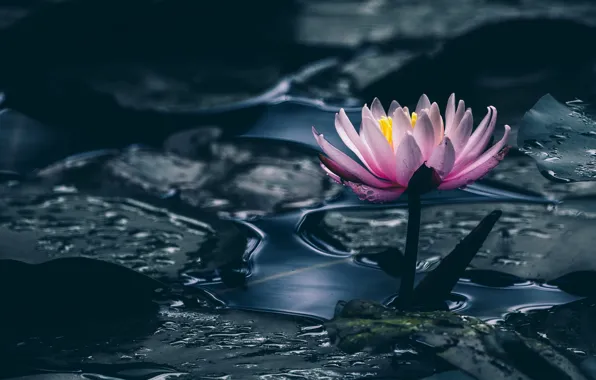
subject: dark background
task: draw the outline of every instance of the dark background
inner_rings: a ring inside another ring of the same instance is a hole
[[[178,128],[213,124],[238,131],[247,128],[260,113],[259,106],[236,112],[220,112],[269,90],[284,78],[319,60],[334,58],[338,63],[295,82],[290,91],[294,96],[321,99],[340,105],[348,101],[360,105],[376,96],[387,102],[397,97],[404,104],[414,103],[423,91],[442,106],[452,91],[478,110],[491,103],[499,109],[501,122],[514,124],[544,93],[550,92],[562,101],[580,98],[588,102],[594,95],[594,51],[596,7],[592,1],[494,1],[472,0],[438,1],[335,1],[315,0],[262,2],[170,0],[86,0],[42,1],[4,1],[0,6],[0,87],[6,95],[5,105],[43,124],[39,125],[28,119],[3,116],[0,164],[6,170],[30,170],[67,155],[91,149],[118,147],[134,142],[154,143]]]
[[[518,121],[547,92],[562,102],[579,99],[592,104],[596,98],[596,2],[556,0],[344,1],[318,0],[272,1],[132,0],[0,0],[0,90],[4,96],[0,113],[0,171],[1,179],[21,178],[15,172],[28,174],[68,156],[97,149],[122,148],[138,142],[159,148],[143,156],[128,150],[108,163],[125,163],[132,156],[131,174],[148,175],[146,183],[172,188],[179,182],[194,185],[211,173],[218,178],[210,196],[236,200],[238,210],[276,213],[287,209],[268,207],[278,201],[267,184],[293,196],[302,191],[318,203],[327,184],[316,162],[301,171],[293,165],[304,157],[270,140],[231,152],[250,152],[249,169],[279,165],[272,174],[247,180],[243,175],[252,173],[239,161],[225,167],[225,149],[204,160],[200,136],[176,132],[199,127],[218,127],[227,135],[240,134],[267,118],[283,121],[287,109],[271,105],[285,99],[336,106],[360,106],[378,96],[386,106],[393,99],[411,107],[423,92],[442,107],[453,91],[475,110],[476,121],[490,103],[499,109],[499,123],[513,126],[510,144],[515,145]],[[0,323],[5,345],[0,346],[0,377],[9,378],[41,370],[100,373],[128,379],[152,378],[151,362],[171,364],[164,372],[183,371],[201,375],[241,374],[305,366],[317,369],[338,364],[347,374],[360,359],[346,356],[338,360],[325,335],[296,339],[297,323],[294,317],[223,310],[201,304],[195,294],[184,295],[193,302],[179,313],[168,298],[159,307],[166,312],[153,318],[158,306],[146,303],[156,285],[152,280],[121,268],[95,268],[84,261],[63,268],[55,260],[32,267],[13,261],[0,268],[6,308],[2,315],[14,325]],[[2,254],[6,258],[21,258],[22,252],[39,255],[39,235],[44,237],[87,218],[109,232],[97,241],[113,240],[117,256],[122,235],[101,209],[88,213],[87,201],[46,211],[43,195],[39,203],[23,204],[4,199]],[[331,310],[339,291],[363,288],[344,272],[324,266],[292,283],[280,278],[277,288],[265,283],[260,289],[286,302],[294,289],[312,285],[312,296]],[[306,268],[334,257],[318,254],[301,261],[309,252],[295,235],[298,215],[277,236],[278,220],[269,233],[283,243],[260,256],[261,275]],[[136,186],[130,178],[90,165],[78,172],[63,161],[41,173],[40,177],[60,177],[62,171],[93,187],[108,183],[127,196],[115,179]],[[505,200],[500,206],[519,217],[506,219],[510,224],[492,235],[496,246],[508,235],[500,231],[530,229],[534,221],[560,220],[537,206],[531,212]],[[524,172],[513,170],[519,157],[513,149],[503,182],[513,186],[544,190],[551,185],[526,162]],[[436,371],[434,364],[370,355],[364,368],[421,373]],[[579,219],[564,228],[588,231],[569,248],[564,240],[548,252],[574,249],[588,257],[591,225]],[[240,230],[211,220],[220,240],[239,244],[237,260],[256,243],[239,239]],[[178,167],[179,162],[164,159],[163,151],[179,145],[191,149],[196,166]],[[553,262],[530,256],[530,265],[550,273],[576,264],[563,253]],[[471,298],[481,307],[497,302],[525,305],[538,299],[512,298],[502,292]],[[488,210],[479,206],[466,215],[453,218],[455,231],[462,232],[458,221],[472,227]],[[179,204],[165,198],[169,211],[173,203],[198,220],[207,220],[201,207],[183,198]],[[121,374],[125,346],[129,355],[142,353],[128,364],[146,368],[149,374]],[[329,113],[305,107],[304,120],[332,120]],[[593,349],[593,323],[587,323],[573,336],[586,337],[585,344]],[[52,329],[68,328],[76,320],[84,321],[67,340]],[[234,294],[247,304],[258,298],[239,290]],[[564,310],[553,325],[564,326],[570,319]],[[289,128],[299,123],[264,124],[269,128]],[[51,338],[44,342],[35,334],[47,328]],[[188,191],[190,201],[206,191],[197,184],[197,192]],[[231,248],[225,245],[219,251],[205,245],[216,256]],[[122,320],[140,313],[141,317],[127,325]],[[443,228],[449,239],[457,240],[459,235]],[[234,368],[229,363],[230,347],[234,347]],[[14,219],[28,232],[14,231]],[[229,271],[244,282],[245,272]],[[575,195],[576,187],[567,187],[565,196]],[[38,379],[70,379],[46,374]],[[254,359],[260,367],[241,367]],[[388,242],[377,230],[371,237]],[[360,224],[342,223],[358,232]],[[20,349],[18,361],[8,353]],[[105,314],[94,315],[104,302]],[[300,248],[291,252],[286,241]],[[237,170],[229,179],[224,171]],[[582,211],[594,202],[582,202]],[[89,314],[97,320],[86,325]],[[363,267],[350,264],[359,274]],[[221,335],[210,338],[211,329]],[[520,244],[535,244],[530,238]],[[255,320],[249,328],[241,324]]]

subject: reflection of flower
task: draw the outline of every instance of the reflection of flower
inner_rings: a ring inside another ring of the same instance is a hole
[[[459,188],[471,183],[493,169],[508,151],[506,143],[511,128],[506,125],[503,138],[486,151],[496,124],[497,112],[495,106],[488,107],[488,113],[473,132],[472,109],[465,109],[465,104],[461,99],[455,107],[455,95],[451,94],[447,103],[444,124],[437,103],[431,103],[426,95],[422,95],[414,112],[410,113],[407,107],[401,107],[395,100],[391,104],[387,114],[378,99],[374,98],[370,109],[365,105],[362,109],[362,124],[358,134],[343,109],[335,117],[335,127],[343,142],[363,163],[364,167],[333,146],[313,128],[315,137],[326,156],[321,155],[322,167],[334,180],[350,187],[361,199],[376,202],[395,200],[406,190],[413,175],[423,164],[435,171],[435,186],[443,190]]]

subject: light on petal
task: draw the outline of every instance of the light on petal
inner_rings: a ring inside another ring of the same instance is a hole
[[[320,157],[323,169],[336,182],[344,184],[357,194],[360,199],[372,202],[385,202],[395,200],[406,190],[413,175],[423,164],[437,172],[435,178],[440,178],[439,189],[447,190],[465,186],[483,176],[502,160],[508,149],[506,143],[511,127],[506,126],[503,138],[485,152],[495,127],[497,113],[495,107],[489,106],[487,114],[474,131],[471,109],[466,109],[464,100],[457,101],[453,93],[448,99],[444,120],[436,102],[432,103],[425,94],[420,97],[414,112],[410,113],[408,107],[401,107],[397,101],[392,101],[387,112],[376,97],[369,108],[363,105],[360,133],[357,132],[343,109],[336,115],[335,124],[337,132],[343,142],[360,160],[360,164],[332,145],[313,128],[314,137],[325,154]]]

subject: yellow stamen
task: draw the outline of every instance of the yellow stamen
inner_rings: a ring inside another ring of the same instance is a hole
[[[412,112],[411,116],[410,120],[411,118],[411,126],[414,127],[416,123],[417,119],[418,116],[417,116],[416,112]]]
[[[393,147],[393,135],[392,131],[393,121],[391,117],[382,117],[379,121],[380,130],[388,142],[391,147]],[[411,125],[413,129],[417,121],[417,114],[413,111],[411,115],[407,114],[410,119]]]
[[[390,117],[384,117],[379,120],[379,122],[380,128],[382,133],[389,143],[391,145],[389,146],[393,146],[392,135],[392,118]]]

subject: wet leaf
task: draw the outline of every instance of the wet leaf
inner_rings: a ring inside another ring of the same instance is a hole
[[[394,346],[403,347],[409,343],[422,353],[432,353],[479,380],[516,379],[520,380],[543,379],[553,379],[586,380],[577,367],[552,347],[534,339],[524,338],[513,332],[504,331],[483,323],[477,319],[448,312],[400,312],[369,301],[354,300],[347,303],[339,310],[334,319],[325,324],[332,340],[345,352],[368,351],[392,351]]]
[[[127,109],[173,113],[190,114],[217,108],[233,107],[244,102],[250,101],[270,89],[282,79],[283,73],[277,62],[270,58],[260,62],[255,62],[251,67],[246,64],[238,65],[236,61],[223,59],[218,62],[210,62],[203,60],[192,62],[140,62],[131,61],[108,65],[103,63],[61,67],[51,78],[52,89],[70,85],[70,92],[74,93],[75,87],[70,84],[77,83],[81,88],[94,93],[97,97],[107,96],[120,106]]]
[[[153,323],[158,306],[154,301],[159,297],[159,292],[167,292],[166,285],[141,274],[121,266],[102,261],[85,258],[62,258],[38,264],[28,264],[14,260],[0,260],[0,302],[8,307],[0,316],[0,332],[4,338],[0,344],[0,353],[5,350],[10,351],[13,345],[32,336],[56,336],[67,335],[72,342],[85,338],[91,341],[104,340],[111,334],[127,338],[141,332]]]
[[[233,4],[238,13],[226,14],[232,3],[217,3],[207,8],[187,0],[145,2],[133,0],[125,5],[117,2],[32,0],[14,7],[0,6],[0,21],[5,21],[7,10],[24,12],[24,19],[13,26],[1,46],[10,58],[5,63],[14,74],[4,78],[7,86],[16,93],[31,86],[65,118],[84,107],[89,114],[101,114],[107,106],[117,105],[127,110],[151,111],[170,114],[212,112],[215,107],[226,108],[234,103],[255,98],[277,84],[291,69],[284,59],[282,51],[274,48],[279,42],[290,43],[294,33],[291,20],[286,16],[295,14],[293,3],[273,4],[248,21],[243,13],[252,9],[246,4]],[[221,34],[214,38],[209,34],[221,24],[228,24],[233,37]],[[23,62],[30,62],[29,70],[16,70]],[[177,22],[167,25],[162,21],[174,16]],[[15,49],[19,45],[32,46],[29,50]],[[233,52],[223,46],[238,44]],[[93,44],[80,44],[79,39],[93,41]],[[14,97],[20,104],[32,101]],[[243,55],[245,59],[237,60],[237,54]],[[294,55],[293,62],[304,55]],[[57,23],[63,26],[59,30],[54,27]],[[45,36],[42,41],[34,36]],[[129,30],[125,25],[134,25]]]
[[[124,198],[93,197],[75,193],[58,193],[41,196],[17,196],[13,193],[20,191],[17,186],[10,197],[3,197],[0,201],[0,236],[4,242],[0,246],[6,249],[0,253],[0,258],[10,258],[30,263],[41,263],[52,259],[66,257],[85,257],[98,259],[124,266],[163,281],[176,284],[215,278],[213,271],[223,266],[234,264],[236,268],[243,268],[247,243],[246,235],[231,222],[220,220],[214,216],[197,213],[190,215],[183,210],[177,213],[164,209],[162,205],[146,203]]]
[[[549,199],[555,200],[559,200],[583,198],[596,196],[596,182],[592,181],[575,182],[563,183],[550,181],[537,170],[535,160],[527,155],[513,155],[510,153],[499,165],[485,176],[481,182],[490,186],[501,188],[505,187],[517,192],[523,193],[530,192],[537,193]]]
[[[35,360],[11,363],[23,373],[30,374],[33,368],[42,368],[47,371],[68,372],[80,372],[127,379],[158,379],[142,375],[161,371],[189,373],[188,379],[208,378],[271,379],[291,378],[353,380],[374,374],[395,376],[389,359],[391,355],[347,355],[328,345],[328,338],[319,322],[305,318],[283,315],[232,310],[216,310],[206,307],[192,307],[177,300],[172,300],[160,307],[153,324],[146,327],[142,334],[114,336],[107,334],[99,342],[88,339],[75,340],[44,336],[28,339],[4,352],[19,358],[34,358]],[[0,370],[0,377],[8,369],[4,362]],[[162,363],[161,367],[150,363]]]
[[[13,363],[8,363],[8,368],[3,368],[2,374],[3,378],[7,378],[15,380],[80,380],[93,379],[128,380],[166,379],[170,378],[183,380],[180,376],[184,374],[175,369],[163,365],[151,363],[146,363],[102,364],[91,364],[81,363],[76,370],[61,363],[54,363],[40,360],[25,363],[21,366],[18,366]],[[25,368],[25,364],[30,365]]]
[[[210,127],[176,133],[165,142],[165,151],[138,147],[133,147],[107,157],[99,156],[93,161],[83,157],[63,161],[40,171],[39,175],[44,181],[57,185],[73,185],[80,190],[113,195],[131,194],[135,196],[139,194],[167,197],[177,193],[183,202],[196,208],[242,219],[248,219],[305,207],[314,207],[339,195],[343,189],[325,175],[320,166],[316,151],[297,144],[257,139],[222,140],[219,133]]]
[[[593,322],[596,317],[596,301],[594,297],[589,298],[545,309],[530,310],[524,313],[509,314],[505,321],[523,335],[533,338],[541,337],[558,347],[579,358],[583,358],[587,355],[592,356],[596,355],[596,327]]]
[[[414,334],[424,331],[435,331],[439,325],[463,327],[466,319],[450,312],[439,311],[433,312],[401,312],[387,308],[378,303],[362,300],[353,300],[346,303],[336,314],[333,320],[324,324],[332,340],[341,350],[350,353],[361,351],[384,352],[392,351],[394,345],[400,341],[405,342]],[[479,320],[473,319],[471,320],[479,323]]]
[[[596,181],[596,122],[593,117],[585,113],[583,108],[573,107],[562,104],[549,94],[540,99],[525,115],[520,122],[518,137],[518,144],[527,153],[535,159],[542,174],[551,180],[560,182],[583,181]]]

